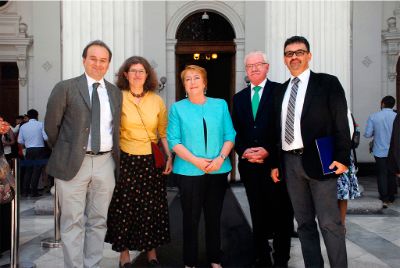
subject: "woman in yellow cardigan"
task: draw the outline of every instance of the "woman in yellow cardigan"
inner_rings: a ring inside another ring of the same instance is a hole
[[[167,113],[163,100],[154,91],[159,87],[156,74],[146,59],[135,55],[126,60],[118,72],[116,85],[122,90],[123,98],[121,116],[120,139],[121,158],[120,165],[120,175],[115,188],[108,215],[106,242],[111,243],[113,250],[120,252],[120,261],[119,266],[124,268],[131,267],[129,250],[146,251],[149,265],[158,266],[156,251],[157,247],[170,241],[167,197],[166,188],[166,178],[161,174],[169,174],[172,169],[172,163],[166,139]],[[165,169],[156,169],[152,156],[151,141],[157,143],[159,138],[168,157]]]

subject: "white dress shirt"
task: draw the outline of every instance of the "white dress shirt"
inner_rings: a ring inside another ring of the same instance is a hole
[[[109,98],[105,84],[104,79],[97,81],[90,77],[85,73],[87,80],[90,99],[92,98],[93,84],[97,82],[101,84],[99,86],[97,89],[99,97],[100,105],[100,152],[112,151],[113,141],[112,137],[113,131],[112,116]],[[91,151],[91,131],[90,131],[88,140],[87,151]]]
[[[302,139],[300,122],[307,88],[310,76],[310,69],[308,69],[298,76],[299,80],[298,85],[298,89],[296,99],[295,111],[294,116],[294,141],[289,145],[285,140],[285,126],[290,95],[293,84],[292,81],[296,77],[292,76],[287,87],[282,104],[281,123],[281,129],[282,129],[281,133],[282,149],[286,151],[303,148],[303,143]]]
[[[258,92],[260,100],[261,100],[261,98],[265,84],[266,84],[267,79],[264,79],[260,84],[256,85],[255,85],[251,83],[251,97],[250,101],[252,101],[252,99],[255,93],[254,88],[256,86],[260,86],[261,88]]]

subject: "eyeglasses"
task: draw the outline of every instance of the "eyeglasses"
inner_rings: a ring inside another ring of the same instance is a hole
[[[247,70],[248,69],[253,69],[255,67],[257,69],[261,69],[262,66],[266,64],[269,64],[267,63],[260,62],[258,63],[252,64],[248,64],[245,66]]]
[[[143,69],[138,70],[134,69],[132,69],[127,72],[132,73],[133,73],[137,75],[142,76],[146,74],[146,71]]]
[[[303,56],[304,54],[308,53],[308,51],[300,49],[301,50],[291,51],[286,51],[284,52],[284,56],[289,58],[293,57],[294,54],[299,57],[299,56]]]

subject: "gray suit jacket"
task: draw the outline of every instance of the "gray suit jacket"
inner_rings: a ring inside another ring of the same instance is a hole
[[[49,174],[59,179],[66,180],[70,180],[76,175],[80,168],[87,150],[87,146],[90,129],[91,117],[91,105],[86,76],[84,74],[78,77],[62,81],[56,84],[48,100],[44,125],[48,138],[48,144],[53,149],[47,165],[47,170]],[[105,81],[113,117],[113,149],[112,151],[116,166],[118,171],[119,163],[119,135],[121,104],[121,94],[120,90],[109,82]]]

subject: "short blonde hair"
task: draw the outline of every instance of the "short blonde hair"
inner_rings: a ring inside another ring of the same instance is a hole
[[[206,88],[207,86],[207,71],[203,68],[199,66],[195,65],[187,65],[183,71],[181,73],[181,79],[183,86],[184,84],[184,79],[187,72],[190,71],[198,72],[201,76],[204,82]]]

